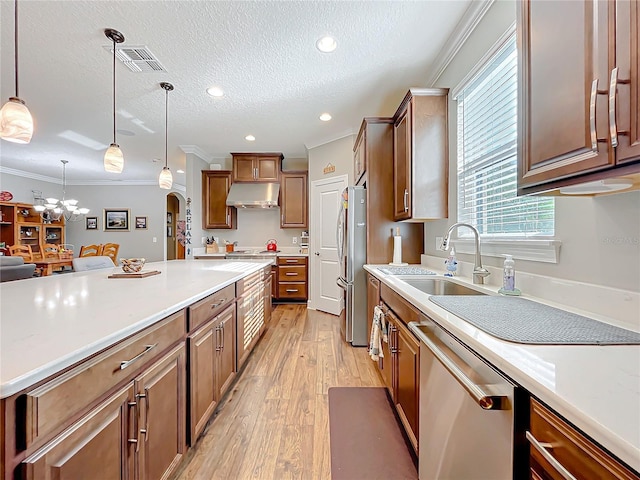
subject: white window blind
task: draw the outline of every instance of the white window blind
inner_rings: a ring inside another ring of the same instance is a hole
[[[458,221],[473,224],[483,236],[515,238],[519,237],[554,236],[554,199],[544,197],[517,197],[517,56],[515,34],[485,63],[478,72],[460,91],[457,97],[458,105],[458,142],[457,149],[458,165],[457,169],[458,187]],[[460,235],[469,235],[465,230],[460,230]]]

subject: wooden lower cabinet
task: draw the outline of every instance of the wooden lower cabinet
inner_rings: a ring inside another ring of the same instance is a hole
[[[194,445],[198,437],[206,425],[222,395],[224,394],[235,377],[236,370],[235,351],[236,321],[236,308],[234,303],[222,313],[188,336],[190,373],[190,444]]]
[[[569,478],[560,471],[564,470],[577,479],[594,479],[609,480],[618,479],[639,480],[639,476],[621,464],[614,458],[570,425],[549,409],[533,398],[530,407],[530,428],[526,435],[530,445],[530,456],[529,460],[530,478],[534,479],[555,480],[561,480]]]
[[[24,460],[15,473],[16,480],[42,480],[81,479],[88,478],[89,471],[100,472],[101,480],[126,480],[134,478],[134,460],[137,446],[128,439],[136,439],[136,408],[134,400],[134,384],[132,382],[125,387],[112,395],[87,415],[57,436],[53,441]]]
[[[402,322],[398,322],[395,338],[395,352],[397,364],[397,375],[395,403],[400,418],[415,450],[418,451],[418,421],[419,399],[419,343],[412,334]]]
[[[137,479],[146,480],[157,480],[168,478],[178,466],[186,450],[186,433],[185,429],[186,419],[186,350],[183,342],[136,378],[137,423],[138,433],[136,449],[139,453]]]
[[[380,281],[376,277],[369,273],[367,273],[367,325],[368,323],[367,332],[367,338],[371,338],[372,325],[373,321],[374,309],[380,302]]]

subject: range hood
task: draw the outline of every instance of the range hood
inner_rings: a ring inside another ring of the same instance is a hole
[[[241,208],[271,208],[278,207],[278,199],[280,186],[279,183],[233,183],[227,196],[226,205]]]

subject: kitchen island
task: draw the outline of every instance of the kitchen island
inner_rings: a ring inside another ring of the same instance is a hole
[[[527,391],[532,400],[539,400],[635,471],[640,471],[640,345],[536,345],[511,342],[499,339],[483,331],[429,300],[430,295],[410,285],[401,277],[383,273],[374,265],[364,266],[368,272],[407,301],[423,314],[452,335],[515,383]],[[538,297],[530,299],[615,325],[615,320],[576,309],[547,302]],[[453,282],[472,287],[491,295],[497,295],[497,287],[486,285],[472,285],[470,278],[456,277]]]
[[[174,471],[188,445],[193,444],[236,372],[236,343],[247,346],[248,342],[235,332],[244,330],[241,319],[247,316],[251,320],[252,346],[262,330],[268,303],[262,303],[267,262],[211,262],[194,260],[148,263],[142,271],[158,270],[160,274],[142,278],[107,278],[122,271],[119,267],[3,283],[0,287],[0,392],[2,400],[2,478],[48,478],[55,472],[71,471],[96,454],[95,448],[107,453],[91,468],[103,469],[105,478],[140,475],[156,478],[155,474]],[[239,292],[252,291],[251,312],[236,306],[236,287]],[[200,392],[186,393],[192,385],[201,385]]]

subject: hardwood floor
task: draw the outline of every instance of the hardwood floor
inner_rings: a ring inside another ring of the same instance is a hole
[[[183,466],[175,478],[180,480],[213,479],[330,479],[330,462],[328,408],[328,388],[334,386],[383,386],[376,367],[367,354],[366,348],[353,348],[341,338],[338,317],[308,309],[303,305],[278,305],[274,310],[271,324],[249,359],[238,381],[226,397],[195,448],[191,449]]]

